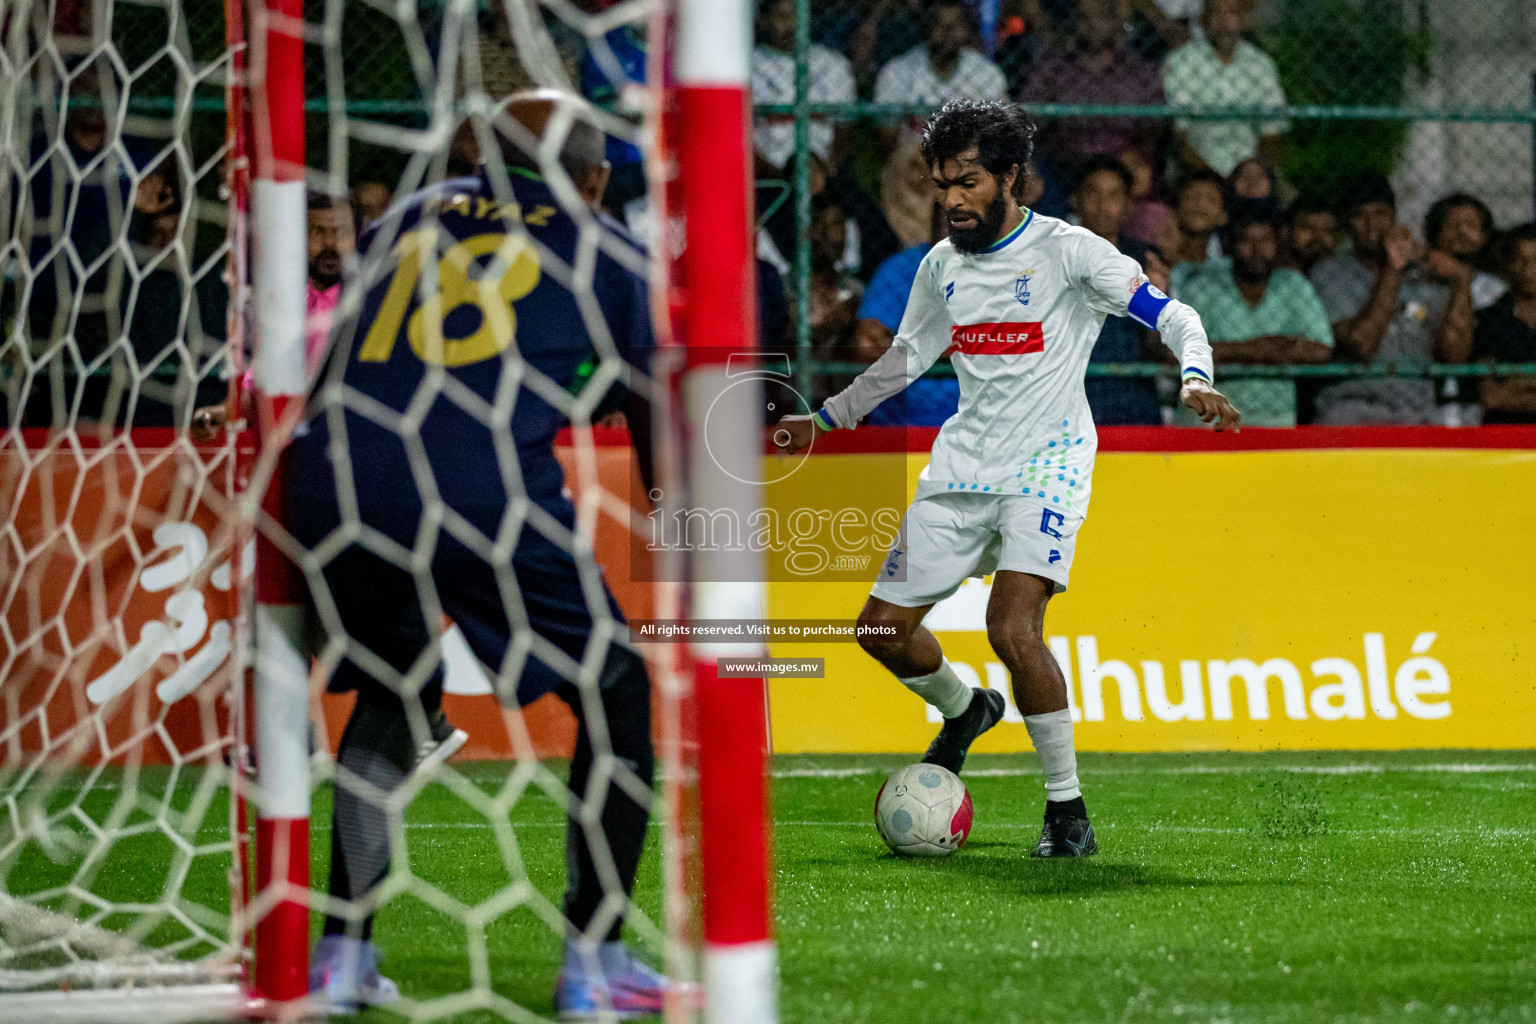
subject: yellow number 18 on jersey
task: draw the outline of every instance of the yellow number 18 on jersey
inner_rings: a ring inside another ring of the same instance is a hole
[[[458,242],[436,262],[437,287],[404,322],[412,351],[425,363],[453,368],[472,364],[500,355],[514,342],[517,316],[511,304],[530,293],[539,281],[541,267],[537,253],[524,236],[489,232]],[[381,362],[389,360],[412,297],[418,290],[424,257],[431,258],[437,252],[438,228],[417,229],[403,234],[393,249],[398,262],[386,294],[357,357],[363,362]],[[465,338],[445,338],[444,325],[447,317],[463,305],[472,305],[480,312],[480,326]],[[488,255],[492,258],[482,267],[477,262]]]

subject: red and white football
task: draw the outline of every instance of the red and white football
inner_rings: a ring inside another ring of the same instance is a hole
[[[888,847],[899,856],[942,857],[952,854],[964,844],[972,828],[973,810],[971,797],[962,781],[953,773],[940,766],[921,763],[900,769],[889,777],[878,794],[875,811],[876,827]]]

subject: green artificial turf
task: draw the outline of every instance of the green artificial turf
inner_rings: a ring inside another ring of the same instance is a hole
[[[1037,836],[1042,787],[1034,775],[991,777],[985,771],[1029,770],[1033,757],[976,757],[967,773],[977,812],[968,847],[944,862],[896,861],[862,822],[876,785],[876,777],[782,779],[778,784],[778,906],[786,1020],[857,1022],[1234,1021],[1536,1020],[1536,776],[1529,757],[1436,753],[1407,755],[1087,755],[1080,758],[1085,794],[1102,852],[1087,861],[1029,861],[1025,855]],[[1523,771],[1427,771],[1438,764],[1523,764]],[[840,768],[839,759],[817,758],[812,766]]]
[[[1529,753],[1439,752],[1422,753],[1081,755],[1081,775],[1103,852],[1089,861],[1031,862],[1043,792],[1033,756],[974,756],[965,775],[976,803],[976,824],[968,847],[945,861],[900,860],[886,853],[868,819],[880,779],[907,757],[781,757],[774,762],[775,886],[784,1022],[926,1022],[1231,1021],[1536,1021],[1536,758]],[[506,782],[505,765],[465,764],[459,794],[435,785],[420,794],[408,813],[409,871],[375,927],[387,968],[422,1016],[491,1020],[514,1003],[548,1016],[559,945],[554,925],[563,881],[563,827],[557,804],[535,787],[523,793],[499,838],[476,807]],[[59,883],[60,867],[33,855],[14,864],[3,884],[14,893]],[[119,855],[93,888],[144,898],[144,877]],[[328,858],[328,787],[316,795],[313,869],[322,882]],[[217,905],[217,864],[199,857],[182,894]],[[660,906],[659,865],[653,840],[636,899],[657,920]],[[483,951],[465,920],[486,919]],[[533,890],[508,885],[525,874]]]

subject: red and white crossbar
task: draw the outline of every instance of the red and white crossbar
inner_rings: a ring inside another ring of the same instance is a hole
[[[253,9],[251,83],[254,178],[252,189],[256,407],[265,465],[273,467],[262,500],[262,510],[281,523],[286,482],[281,459],[273,460],[286,442],[290,418],[306,391],[304,342],[307,210],[304,115],[303,0],[262,0]],[[298,645],[302,618],[295,569],[265,536],[257,533],[255,641],[256,651],[255,716],[258,806],[256,896],[252,909],[257,918],[255,989],[277,1016],[307,995],[309,915],[308,669]]]
[[[736,401],[743,383],[730,377],[730,356],[751,358],[757,347],[755,265],[752,237],[749,65],[752,24],[748,0],[679,0],[676,49],[677,155],[687,244],[679,268],[686,299],[681,320],[688,352],[682,391],[687,412],[688,502],[692,507],[731,512],[743,524],[760,506],[760,470],[760,402]],[[693,650],[698,721],[706,1024],[771,1024],[776,1021],[777,965],[770,913],[766,694],[764,680],[720,679],[715,666],[718,656],[761,656],[760,644],[697,644]],[[762,614],[762,558],[749,550],[692,551],[690,615],[697,618],[756,618]],[[732,383],[731,415],[709,417],[709,410]]]

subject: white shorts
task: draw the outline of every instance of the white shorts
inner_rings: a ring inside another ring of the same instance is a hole
[[[871,595],[896,606],[917,607],[933,604],[954,594],[965,578],[986,576],[1000,569],[1023,572],[1052,580],[1055,594],[1066,590],[1075,548],[1076,535],[1084,518],[1040,499],[1021,495],[939,494],[912,503],[904,520],[897,543],[883,562]]]

